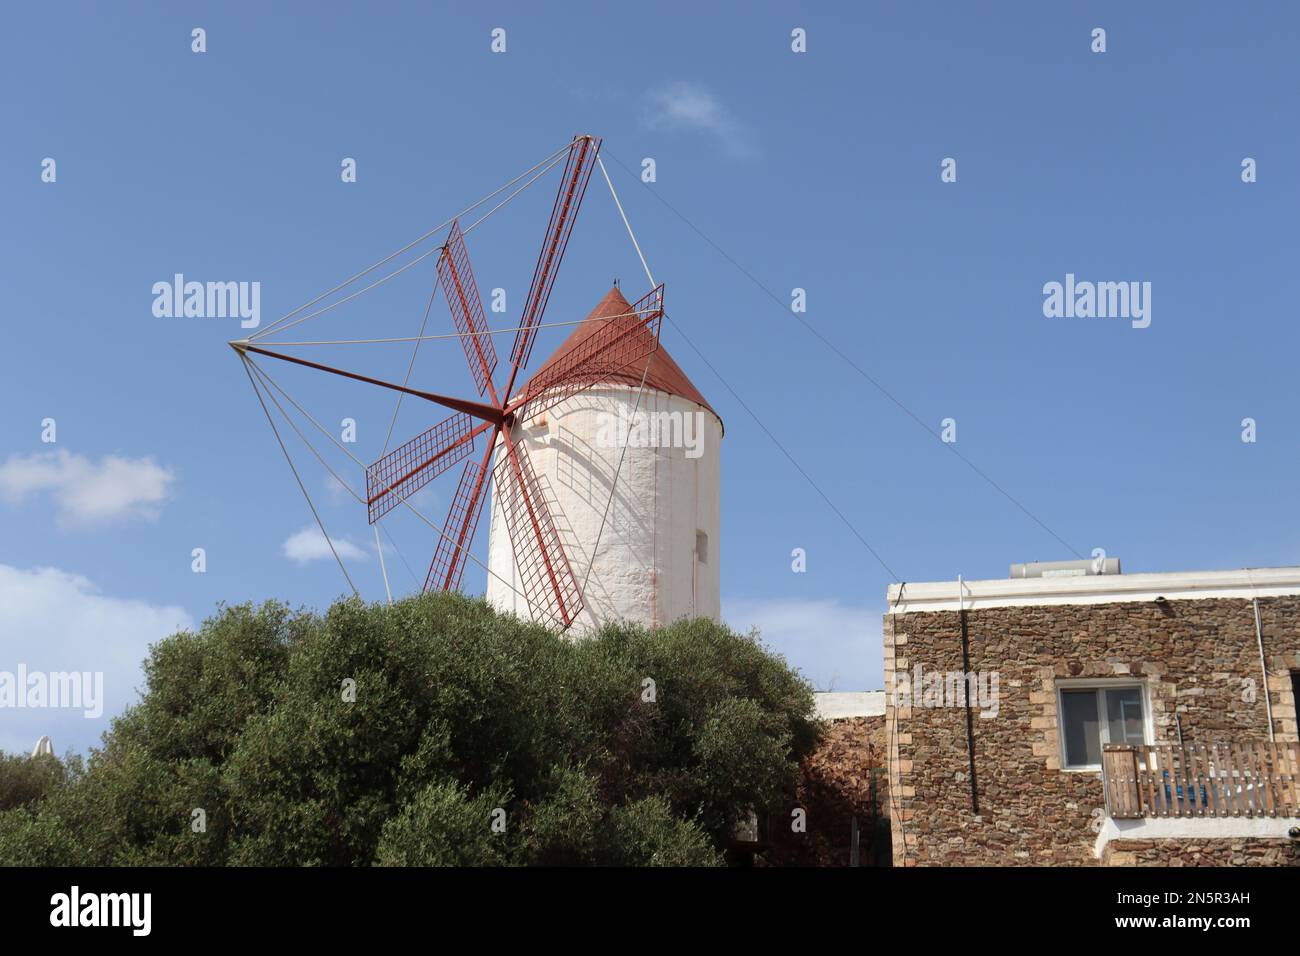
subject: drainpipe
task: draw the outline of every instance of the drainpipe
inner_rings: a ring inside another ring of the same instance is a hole
[[[1253,601],[1255,625],[1261,669],[1264,681],[1264,693],[1268,720],[1269,738],[1272,743],[1275,739],[1273,720],[1268,683],[1268,673],[1262,639],[1262,630],[1260,614],[1259,600],[1256,596]]]

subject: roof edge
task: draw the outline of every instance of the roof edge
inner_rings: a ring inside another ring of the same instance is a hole
[[[682,395],[674,391],[665,391],[646,382],[645,391],[656,391],[696,406],[714,417],[725,436],[725,423],[715,409],[688,396]],[[640,386],[616,381],[595,383],[582,390],[582,394],[603,391],[615,391],[635,393],[639,390]]]
[[[1169,572],[1069,577],[961,581],[960,592],[957,581],[892,584],[887,588],[888,612],[894,614],[975,610],[995,607],[1036,606],[1154,601],[1161,597],[1171,600],[1238,599],[1300,595],[1300,566],[1213,571]]]

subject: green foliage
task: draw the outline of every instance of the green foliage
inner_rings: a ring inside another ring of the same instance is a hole
[[[0,755],[0,811],[31,804],[42,799],[65,783],[70,775],[69,768],[49,754],[26,758],[16,755]]]
[[[708,866],[720,864],[721,860],[706,834],[691,822],[676,817],[666,799],[659,796],[650,796],[625,805],[612,807],[608,822],[608,844],[617,853],[605,861],[612,864],[635,866]]]
[[[487,793],[474,797],[453,781],[429,785],[404,804],[400,812],[384,826],[376,855],[376,864],[383,866],[436,866],[507,865],[511,862],[513,841],[503,833],[492,831],[490,824],[494,813],[507,802],[503,794]]]
[[[195,633],[177,634],[150,649],[143,698],[119,718],[86,763],[0,756],[0,865],[712,865],[720,862],[734,825],[750,811],[778,810],[801,757],[817,740],[809,686],[754,639],[705,620],[683,621],[655,632],[623,624],[576,642],[492,610],[484,601],[440,593],[384,606],[341,600],[322,615],[295,613],[276,603],[222,608]]]

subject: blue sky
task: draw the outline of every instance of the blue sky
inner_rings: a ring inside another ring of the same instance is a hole
[[[0,30],[0,296],[5,331],[0,394],[0,669],[104,670],[107,710],[95,721],[64,711],[0,710],[0,750],[27,750],[42,732],[60,749],[88,747],[133,694],[148,643],[210,614],[217,602],[272,598],[320,608],[347,588],[334,563],[285,546],[312,521],[227,341],[244,335],[235,319],[155,318],[151,287],[179,272],[199,281],[259,281],[264,325],[421,234],[585,131],[605,137],[605,159],[669,306],[663,342],[723,417],[721,582],[727,620],[762,632],[822,689],[881,687],[879,620],[890,575],[767,436],[771,433],[902,581],[1002,577],[1012,561],[1064,559],[1102,547],[1132,572],[1294,564],[1300,559],[1295,322],[1300,14],[1293,5],[1131,4],[528,4],[82,4],[9,7]],[[546,320],[580,319],[618,277],[633,291],[645,282],[606,188],[594,180]],[[512,319],[522,302],[554,189],[549,179],[494,216],[469,242],[481,288],[505,287]],[[415,334],[433,276],[419,267],[298,330],[328,339]],[[359,457],[375,457],[392,407],[388,396],[295,369],[269,370],[323,422],[357,418]],[[1070,272],[1080,280],[1151,282],[1151,327],[1136,330],[1126,319],[1044,317],[1042,286]],[[384,594],[372,537],[357,506],[330,493],[326,474],[300,449],[295,457],[331,531],[356,549],[349,569],[367,599]],[[425,344],[414,377],[427,388],[470,394],[456,342]],[[390,524],[400,552],[421,580],[434,542],[418,521]],[[373,346],[349,366],[400,378],[406,347]],[[400,440],[429,426],[429,410],[407,403],[394,435]],[[415,588],[402,560],[387,557],[396,589]],[[436,484],[423,502],[440,516],[451,488]],[[658,166],[653,186],[629,174],[647,156]],[[807,289],[807,314],[790,313],[793,288]],[[342,158],[356,158],[357,183],[340,182]],[[937,439],[947,417],[958,423],[955,447]],[[792,28],[807,29],[807,53],[790,51]],[[207,30],[207,53],[191,53],[192,28]],[[1107,52],[1090,52],[1092,28],[1106,28]],[[1241,182],[1242,158],[1257,160],[1258,182]],[[957,182],[940,182],[943,158],[957,159]],[[806,549],[807,573],[791,572],[791,549]],[[193,548],[206,549],[207,573],[191,573]],[[57,421],[57,444],[41,442],[43,419]],[[506,29],[506,53],[488,49],[495,27]],[[538,339],[542,355],[564,336],[553,328]],[[40,181],[44,158],[56,160],[57,182]],[[1257,442],[1240,440],[1245,417],[1257,421]],[[430,330],[451,328],[439,303]],[[966,464],[969,460],[1051,533]]]

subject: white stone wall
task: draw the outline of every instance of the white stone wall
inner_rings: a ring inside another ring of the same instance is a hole
[[[513,439],[525,443],[534,470],[550,504],[558,532],[585,597],[585,607],[571,633],[578,634],[607,620],[627,619],[655,627],[688,615],[718,618],[720,611],[720,450],[723,427],[714,414],[692,402],[648,388],[641,395],[640,413],[684,424],[686,415],[694,416],[691,437],[698,442],[699,456],[686,447],[638,447],[628,444],[612,502],[609,495],[624,447],[617,444],[616,422],[632,420],[637,388],[609,386],[588,390],[515,427]],[[531,616],[517,579],[513,552],[494,489],[490,520],[487,597],[497,608],[526,617]],[[685,437],[675,429],[668,439]],[[600,529],[608,503],[608,518]]]

